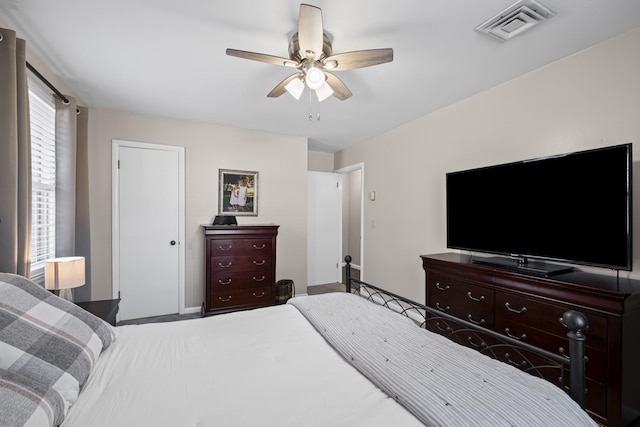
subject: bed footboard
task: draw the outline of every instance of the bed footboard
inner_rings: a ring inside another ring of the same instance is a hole
[[[566,390],[572,398],[584,409],[586,396],[585,381],[585,343],[586,337],[584,333],[588,328],[587,318],[584,314],[574,310],[566,311],[559,320],[568,330],[568,354],[561,348],[561,354],[556,354],[509,337],[418,303],[355,278],[351,277],[351,257],[347,255],[345,259],[346,281],[346,292],[355,293],[375,303],[386,307],[412,319],[421,327],[443,335],[460,344],[474,349],[493,358],[509,363],[528,373],[548,380]]]

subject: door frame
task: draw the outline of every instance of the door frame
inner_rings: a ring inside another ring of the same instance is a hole
[[[178,261],[178,300],[179,315],[185,313],[185,244],[186,239],[185,224],[185,148],[183,147],[159,144],[155,144],[124,140],[112,139],[112,255],[112,295],[114,299],[119,298],[120,288],[119,274],[120,266],[119,260],[120,250],[119,228],[120,230],[119,201],[120,197],[119,190],[119,180],[118,165],[120,149],[124,147],[153,150],[171,151],[178,153]]]
[[[364,281],[364,237],[365,239],[364,230],[364,197],[365,167],[364,162],[361,162],[335,170],[334,172],[340,174],[346,174],[357,170],[361,171],[360,200],[360,271],[360,280]],[[344,268],[344,258],[345,254],[341,254],[341,264]],[[341,244],[341,252],[344,244]],[[342,193],[342,186],[341,188],[341,195]],[[341,199],[342,201],[342,194]]]

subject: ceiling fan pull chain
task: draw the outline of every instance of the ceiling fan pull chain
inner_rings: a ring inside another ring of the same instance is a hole
[[[312,122],[314,117],[314,107],[313,107],[315,103],[314,100],[313,91],[309,89],[309,100],[308,119],[311,123]],[[316,121],[320,121],[320,115],[319,111],[316,111],[315,114]],[[318,101],[317,106],[318,110],[319,110],[319,103]]]

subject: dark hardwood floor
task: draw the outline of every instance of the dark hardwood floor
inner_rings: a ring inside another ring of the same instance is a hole
[[[201,317],[200,311],[196,313],[188,314],[179,315],[181,314],[173,314],[158,316],[136,319],[127,320],[118,322],[115,326],[131,325],[149,323],[154,323],[167,322],[192,319]]]

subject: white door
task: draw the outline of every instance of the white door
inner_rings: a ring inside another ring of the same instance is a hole
[[[307,258],[307,286],[332,283],[337,283],[341,281],[341,226],[342,222],[341,201],[341,175],[336,173],[314,172],[308,172],[308,243]]]
[[[173,147],[150,144],[130,143],[123,141],[114,141],[114,155],[117,154],[114,206],[114,289],[121,299],[119,311],[120,320],[124,320],[183,312],[184,310],[181,259],[182,254],[181,245],[182,196],[181,192],[183,151],[182,147]]]

